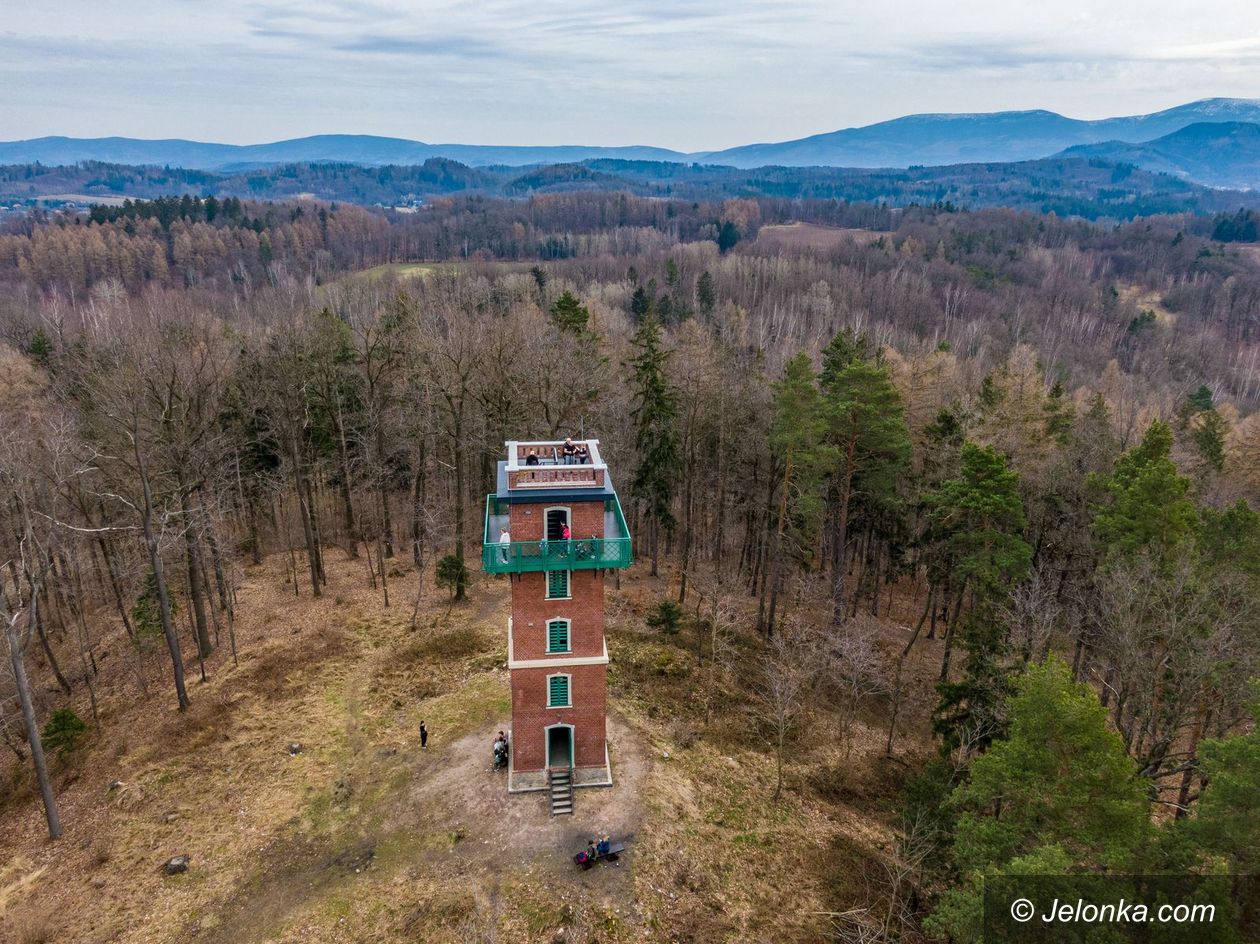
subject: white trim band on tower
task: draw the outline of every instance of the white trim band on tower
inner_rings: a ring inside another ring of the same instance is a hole
[[[603,641],[603,654],[599,656],[546,658],[540,659],[516,660],[514,656],[514,647],[512,617],[508,617],[508,669],[522,669],[545,668],[587,665],[605,665],[609,663],[606,637]]]

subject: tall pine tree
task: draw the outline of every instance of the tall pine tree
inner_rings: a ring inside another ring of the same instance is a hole
[[[1031,549],[1024,539],[1025,513],[1019,492],[1018,475],[994,449],[966,442],[962,450],[960,476],[946,481],[930,499],[931,528],[941,554],[948,563],[953,611],[945,642],[939,690],[941,698],[934,724],[945,750],[965,744],[968,750],[981,749],[1001,730],[1007,678],[1001,659],[1005,642],[999,610],[1009,596],[1009,587],[1025,575],[1031,562]],[[968,649],[963,678],[955,683],[949,679],[950,655],[956,639]]]
[[[660,532],[673,526],[674,521],[671,508],[675,480],[680,462],[677,422],[677,399],[666,374],[669,352],[663,348],[660,323],[649,314],[641,324],[632,341],[635,354],[626,364],[631,368],[635,402],[632,414],[638,459],[631,485],[631,495],[645,504],[649,530],[652,577],[658,574]]]
[[[800,551],[811,545],[823,509],[817,486],[829,453],[825,440],[826,427],[822,402],[808,355],[800,353],[786,364],[783,378],[775,384],[774,413],[770,441],[779,469],[777,518],[771,540],[768,580],[768,612],[764,595],[757,622],[767,635],[773,635],[778,600],[783,578],[783,562],[790,545]]]
[[[828,427],[828,436],[836,461],[833,482],[834,509],[832,610],[834,623],[841,623],[845,611],[844,584],[848,566],[849,527],[854,501],[865,499],[869,504],[891,504],[895,499],[898,481],[908,470],[911,445],[901,397],[883,366],[871,363],[863,357],[866,346],[864,339],[854,340],[850,332],[837,335],[825,351],[822,378],[823,407]]]

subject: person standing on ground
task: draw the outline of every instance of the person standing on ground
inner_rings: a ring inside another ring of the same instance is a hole
[[[428,732],[424,721],[421,720],[419,730],[422,750],[427,750]]]

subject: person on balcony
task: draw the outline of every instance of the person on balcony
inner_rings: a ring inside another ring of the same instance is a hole
[[[567,557],[571,544],[571,529],[567,523],[562,525],[561,535],[562,541],[562,557]]]
[[[576,460],[578,464],[589,464],[591,460],[589,448],[585,442],[580,442],[576,448]]]
[[[536,450],[537,449],[531,448],[528,453],[525,462],[526,466],[536,466],[540,464],[540,460]]]
[[[571,437],[566,437],[562,449],[563,462],[567,465],[572,464],[576,461],[578,450]]]
[[[593,533],[588,541],[579,542],[576,551],[577,560],[591,560],[595,559],[595,549],[598,545],[599,537]]]
[[[499,540],[500,547],[499,552],[500,559],[503,564],[507,564],[509,560],[510,554],[511,537],[508,528],[505,526],[501,528]]]

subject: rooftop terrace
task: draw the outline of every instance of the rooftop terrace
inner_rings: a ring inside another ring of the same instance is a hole
[[[500,490],[514,491],[540,489],[604,488],[608,470],[600,455],[598,440],[590,440],[512,441],[507,442],[507,461],[502,466],[505,476],[500,483]]]

